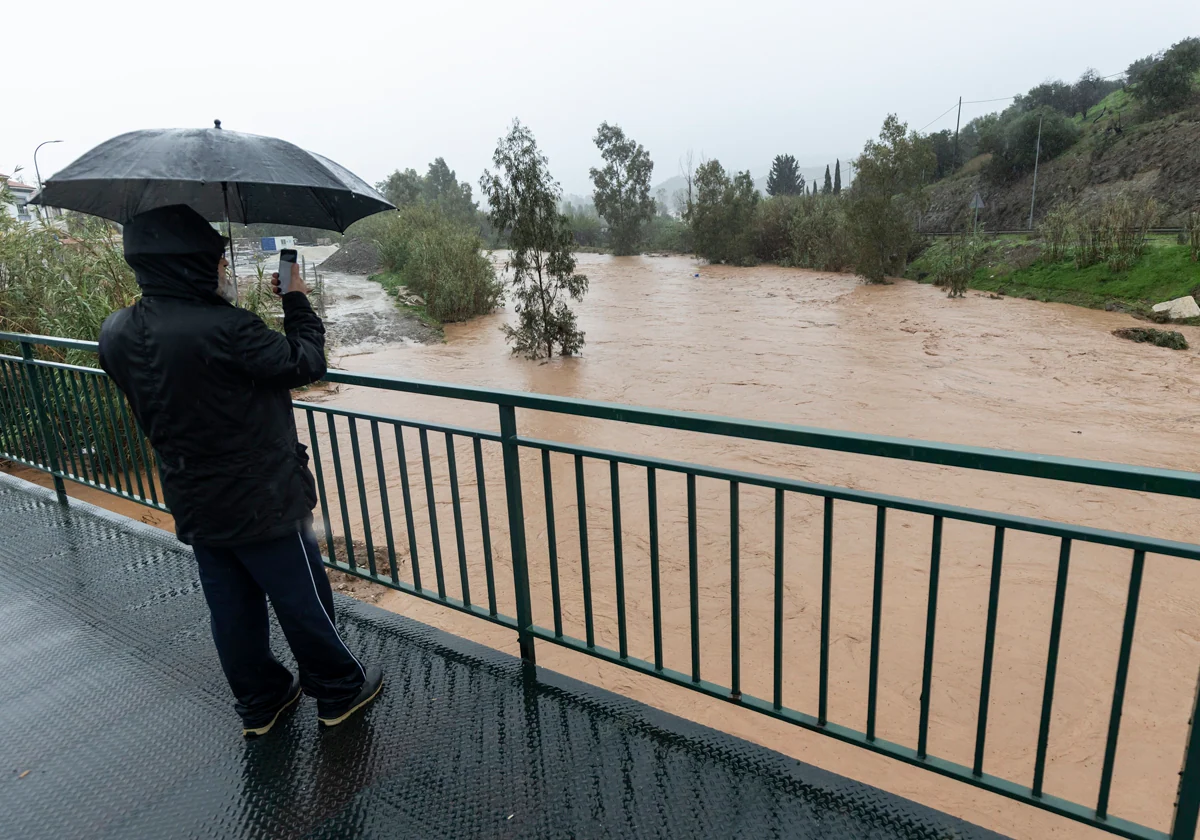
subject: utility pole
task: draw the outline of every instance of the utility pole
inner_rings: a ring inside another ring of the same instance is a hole
[[[1040,141],[1044,113],[1039,119],[1039,125],[1035,157],[1035,167],[1034,171],[1031,201],[1031,206],[1028,225],[1029,230],[1033,231],[1033,226],[1034,208],[1036,200],[1036,191],[1038,168],[1040,157]]]
[[[954,147],[954,160],[955,170],[959,167],[960,163],[959,156],[959,132],[961,121],[961,114],[962,98],[960,95],[958,102],[958,110],[956,120],[956,125]]]

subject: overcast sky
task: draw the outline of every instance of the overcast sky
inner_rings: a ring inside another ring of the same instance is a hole
[[[999,5],[931,0],[922,3],[870,0],[820,3],[758,0],[727,2],[476,2],[281,2],[191,3],[59,0],[6,7],[7,56],[0,138],[0,173],[23,164],[25,181],[34,182],[32,150],[42,140],[62,139],[38,153],[43,178],[112,135],[139,128],[209,125],[218,116],[229,129],[279,136],[335,159],[372,183],[399,166],[423,170],[439,154],[475,188],[498,138],[515,116],[531,127],[565,192],[591,193],[587,169],[599,161],[592,139],[601,120],[616,122],[649,150],[655,163],[654,183],[678,173],[678,159],[688,150],[762,175],[775,153],[792,153],[805,166],[856,154],[890,111],[920,129],[957,102],[1009,96],[1051,77],[1072,80],[1090,66],[1105,75],[1123,70],[1132,60],[1200,32],[1200,1],[1016,0]],[[964,105],[963,121],[1002,105]],[[929,128],[954,128],[951,112]]]

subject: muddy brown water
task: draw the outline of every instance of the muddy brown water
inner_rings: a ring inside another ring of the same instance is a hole
[[[1134,322],[1128,316],[1018,300],[948,299],[936,288],[907,283],[867,288],[850,277],[768,267],[748,269],[700,266],[685,258],[582,256],[592,289],[577,311],[588,341],[582,358],[537,363],[510,357],[499,329],[509,312],[447,327],[445,345],[385,348],[343,360],[355,371],[1188,470],[1200,469],[1200,370],[1195,354],[1134,345],[1109,334]],[[523,411],[518,426],[529,437],[718,466],[1186,541],[1198,539],[1193,501]],[[1200,570],[1191,562],[1152,555],[1147,562],[1113,787],[1111,813],[1166,830],[1200,661]],[[539,663],[1021,837],[1094,836],[1090,829],[541,641]],[[1127,551],[1077,544],[1073,551],[1046,773],[1047,792],[1080,802],[1095,803],[1132,558]],[[1028,785],[1032,779],[1059,545],[1052,538],[1009,532],[1005,545],[984,771]],[[928,751],[970,767],[974,753],[993,536],[986,527],[947,520],[943,545]],[[930,563],[931,517],[891,512],[887,524],[877,735],[910,746],[916,745]],[[834,507],[828,719],[860,730],[865,727],[876,515],[874,508],[841,502]],[[804,712],[817,713],[823,507],[820,499],[788,494],[785,510],[783,703]],[[740,493],[741,677],[743,692],[770,699],[773,687],[774,499],[772,491],[743,486]],[[701,676],[725,686],[731,681],[729,485],[701,478],[696,487]],[[679,474],[658,473],[664,661],[669,668],[691,672],[686,482]],[[653,659],[647,471],[623,465],[618,475],[629,654]],[[585,460],[586,526],[596,643],[616,649],[618,632],[610,465]],[[571,456],[555,454],[550,462],[564,633],[585,637],[577,477]],[[343,407],[495,431],[499,423],[493,406],[343,386],[329,401]],[[542,456],[529,450],[521,458],[535,622],[554,627]],[[454,440],[470,598],[488,603],[474,456],[469,439]],[[481,447],[499,609],[514,615],[500,447],[487,441]],[[462,587],[444,436],[428,435],[446,592],[460,598]],[[395,592],[382,605],[513,653],[514,633]],[[436,588],[419,436],[409,431],[406,448],[423,585]],[[385,427],[380,442],[393,527],[404,579],[412,579],[394,439]],[[359,425],[374,540],[386,542],[369,427]],[[360,502],[347,473],[346,497],[352,533],[362,533]],[[350,463],[348,430],[339,426],[339,451]],[[323,421],[318,438],[329,471],[329,440]]]
[[[511,357],[499,329],[511,311],[447,327],[445,345],[359,346],[338,361],[347,370],[1185,470],[1200,470],[1200,365],[1195,354],[1133,344],[1110,335],[1113,329],[1136,324],[1129,316],[1011,299],[949,300],[936,288],[908,283],[869,288],[846,276],[765,267],[742,269],[698,265],[687,258],[580,256],[592,288],[577,311],[588,340],[583,357],[542,363]],[[1199,538],[1197,502],[519,410],[518,429],[526,436],[1192,542]],[[1200,661],[1200,571],[1193,562],[1151,555],[1146,564],[1110,806],[1110,813],[1167,831]],[[1101,832],[539,640],[538,663],[1018,837],[1100,837]],[[1047,793],[1094,805],[1101,769],[1131,564],[1130,552],[1076,543],[1072,555],[1046,774]],[[1009,531],[1005,545],[984,771],[1027,786],[1032,780],[1059,545],[1054,539]],[[930,710],[929,753],[971,766],[974,753],[993,541],[989,527],[945,521]],[[931,517],[892,511],[887,518],[877,736],[916,747],[930,565]],[[839,501],[834,508],[828,719],[861,731],[866,726],[876,509]],[[782,694],[784,705],[816,715],[824,510],[818,498],[786,496]],[[744,486],[740,490],[741,691],[770,700],[773,691],[775,502],[773,491]],[[701,477],[696,485],[700,659],[703,678],[728,687],[731,669],[729,485]],[[682,475],[657,474],[664,665],[691,672],[687,487]],[[642,468],[623,466],[618,471],[626,620],[630,656],[654,658],[647,477]],[[607,461],[585,460],[585,518],[596,644],[618,647],[612,473]],[[570,455],[551,457],[555,540],[565,634],[585,637],[577,475]],[[496,407],[344,386],[310,397],[323,405],[496,431]],[[370,425],[358,422],[371,535],[378,546],[388,541],[378,481],[381,466],[402,580],[413,580],[394,433],[382,426],[377,465]],[[521,461],[534,619],[553,628],[548,528],[541,454],[526,450]],[[453,440],[470,600],[486,606],[488,593],[475,458],[470,439]],[[497,443],[480,446],[498,608],[515,616],[501,456]],[[463,596],[445,436],[427,436],[445,591]],[[400,593],[387,593],[379,605],[516,654],[514,632]],[[420,436],[408,429],[404,441],[422,585],[437,588]],[[365,536],[347,426],[338,420],[338,446],[345,471],[344,496],[353,542]],[[334,536],[345,536],[324,416],[316,418]],[[1195,345],[1200,329],[1182,328]]]

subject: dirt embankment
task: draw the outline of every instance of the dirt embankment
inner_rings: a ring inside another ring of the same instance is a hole
[[[326,272],[335,272],[347,274],[366,275],[378,273],[381,269],[378,247],[372,242],[360,239],[347,239],[336,252],[321,264],[321,271]]]
[[[1200,114],[1188,113],[1140,125],[1126,126],[1121,133],[1096,134],[1084,139],[1064,155],[1039,167],[1034,224],[1061,202],[1078,203],[1084,207],[1122,191],[1154,198],[1161,207],[1160,226],[1179,227],[1187,211],[1200,207]],[[922,220],[923,230],[942,231],[961,228],[971,220],[970,202],[976,190],[986,204],[979,217],[981,225],[991,230],[1025,229],[1028,224],[1032,187],[1032,174],[1007,184],[994,184],[984,175],[977,173],[947,179],[930,189],[931,207]]]

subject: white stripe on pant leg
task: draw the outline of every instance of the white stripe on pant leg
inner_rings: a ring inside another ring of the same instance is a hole
[[[364,668],[341,638],[337,630],[332,618],[326,609],[317,589],[311,568],[311,563],[304,544],[302,535],[298,534],[305,562],[313,589],[316,598],[321,607],[322,611],[326,616],[335,635],[339,642],[357,665],[365,681],[366,677]]]

